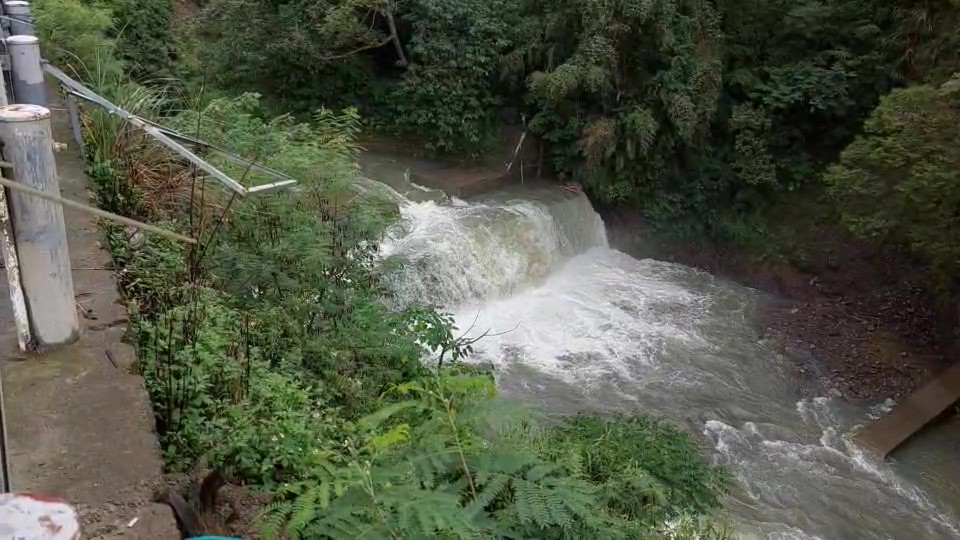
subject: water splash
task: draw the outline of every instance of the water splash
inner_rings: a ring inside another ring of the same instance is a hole
[[[916,484],[907,481],[901,466],[874,463],[851,445],[844,434],[889,403],[868,408],[822,397],[797,401],[789,362],[760,340],[748,322],[758,294],[681,265],[633,258],[608,248],[601,220],[584,199],[532,192],[527,198],[504,197],[477,204],[454,200],[447,204],[402,202],[400,223],[392,229],[383,247],[385,258],[406,263],[386,275],[399,303],[429,303],[453,309],[458,326],[473,336],[495,333],[475,344],[476,360],[495,364],[500,392],[555,412],[640,410],[694,426],[714,447],[715,459],[729,467],[740,483],[727,502],[743,538],[800,539],[872,538],[960,538],[957,517],[939,505]]]
[[[821,430],[819,439],[806,435],[800,426],[794,432],[778,424],[771,429],[748,421],[739,428],[718,420],[707,421],[702,432],[712,442],[721,463],[730,467],[738,481],[738,493],[734,494],[731,506],[738,515],[743,537],[774,537],[778,534],[785,538],[957,538],[960,534],[955,518],[940,508],[920,489],[903,481],[890,466],[872,461],[842,435],[843,424],[834,419],[821,423],[822,416],[815,416],[811,423],[808,416],[805,422]],[[825,398],[817,398],[818,403],[800,401],[797,408],[808,409],[812,407],[829,417],[834,414]]]
[[[562,196],[558,198],[539,200],[510,200],[485,204],[467,204],[461,201],[448,205],[433,202],[407,203],[401,206],[401,221],[389,230],[381,249],[383,256],[400,263],[386,274],[385,281],[394,293],[397,304],[422,303],[450,307],[466,300],[508,295],[529,282],[543,278],[563,260],[592,246],[605,246],[607,242],[603,222],[584,197]]]

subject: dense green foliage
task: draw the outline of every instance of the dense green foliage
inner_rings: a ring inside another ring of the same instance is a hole
[[[512,0],[465,0],[454,2],[442,0],[423,0],[412,4],[404,13],[404,20],[410,25],[411,37],[408,45],[410,64],[394,90],[388,97],[389,103],[385,108],[388,118],[387,123],[401,134],[422,138],[427,149],[445,152],[476,152],[491,147],[498,132],[496,96],[489,83],[495,76],[500,53],[510,44],[509,37],[512,32],[510,14],[516,10]]]
[[[269,538],[281,530],[296,538],[355,538],[361,536],[407,538],[424,536],[425,527],[441,538],[461,538],[724,538],[726,532],[706,522],[699,523],[686,512],[712,509],[726,478],[686,457],[695,457],[692,442],[672,428],[643,420],[601,420],[581,417],[553,429],[542,426],[527,412],[489,398],[495,393],[491,381],[480,377],[446,374],[394,388],[393,392],[404,399],[357,422],[365,444],[354,447],[355,441],[344,441],[350,456],[347,464],[329,467],[318,479],[286,488],[298,496],[293,502],[277,504],[267,530]],[[685,499],[682,490],[697,497],[697,501]]]
[[[955,227],[949,211],[951,183],[937,173],[902,162],[879,164],[891,160],[917,160],[919,155],[949,155],[947,96],[934,91],[960,69],[960,5],[954,0],[802,0],[798,1],[614,0],[499,0],[495,2],[414,0],[380,3],[363,0],[328,0],[311,12],[296,1],[213,0],[201,17],[220,33],[205,33],[211,51],[204,60],[225,85],[257,91],[297,109],[297,95],[301,104],[356,104],[377,130],[417,141],[431,151],[476,155],[493,146],[499,122],[522,124],[542,141],[544,169],[558,178],[580,182],[596,202],[637,208],[651,223],[681,234],[703,235],[752,246],[764,253],[761,217],[770,206],[789,205],[796,192],[807,201],[824,187],[823,175],[848,144],[854,144],[827,177],[831,195],[855,233],[908,246],[934,266],[942,291],[952,288],[956,272]],[[284,37],[276,48],[250,46],[222,38],[250,11],[262,14]],[[945,118],[932,127],[922,116],[899,114],[895,128],[886,125],[900,105]],[[895,90],[916,84],[930,85],[926,90]],[[879,147],[902,143],[907,147],[896,151]],[[871,112],[892,89],[896,93]]]
[[[119,63],[113,55],[114,41],[106,36],[112,24],[112,15],[109,9],[96,5],[91,6],[81,0],[40,0],[31,3],[32,14],[36,24],[36,34],[40,40],[43,56],[61,68],[85,78],[91,73],[98,70],[98,66],[109,66],[115,73],[119,73]]]
[[[474,153],[490,146],[497,131],[496,94],[489,84],[495,77],[500,53],[510,43],[511,21],[506,15],[519,11],[512,0],[446,2],[431,0],[388,2],[365,0],[310,1],[214,0],[204,10],[200,33],[205,39],[204,60],[218,81],[225,86],[260,92],[278,101],[283,108],[308,109],[318,106],[359,105],[386,131],[419,139],[428,148],[436,151]],[[412,31],[399,52],[397,42],[391,40],[390,21],[394,14],[403,13],[403,29]],[[263,28],[276,29],[272,40],[261,40]]]
[[[153,79],[161,77],[169,77],[174,74],[178,48],[173,33],[173,0],[111,0],[110,6],[115,21],[110,34],[116,38],[116,56],[124,62],[130,75],[136,80]]]
[[[306,9],[302,1],[213,0],[203,12],[206,63],[224,85],[256,91],[289,107],[354,104],[380,130],[417,140],[428,150],[476,155],[493,146],[499,122],[523,123],[544,142],[546,171],[581,182],[596,201],[639,207],[653,224],[670,225],[673,230],[735,236],[747,234],[745,222],[772,201],[782,201],[790,192],[818,185],[822,172],[854,137],[881,96],[894,87],[913,82],[943,83],[958,67],[956,26],[960,12],[955,2],[829,0],[720,2],[697,0],[499,0],[495,2],[414,0],[380,3],[367,0],[328,0]],[[254,24],[265,24],[278,32],[276,43],[256,44]]]
[[[895,91],[884,98],[865,124],[864,133],[844,151],[838,164],[829,169],[826,179],[845,219],[853,231],[863,236],[906,244],[929,265],[937,286],[948,289],[960,270],[960,165],[960,157],[954,149],[960,144],[960,78],[955,78],[939,87],[924,85]]]
[[[715,113],[721,85],[720,32],[718,15],[710,2],[690,2],[626,0],[615,2],[550,1],[532,3],[527,7],[536,39],[526,41],[504,58],[507,75],[525,80],[534,113],[529,127],[550,142],[554,168],[559,174],[580,180],[590,192],[605,200],[622,200],[662,193],[665,204],[687,172],[671,157],[679,153],[693,156],[694,149],[704,148],[709,127]]]

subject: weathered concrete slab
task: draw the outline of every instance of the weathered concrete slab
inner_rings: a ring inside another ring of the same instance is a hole
[[[100,234],[93,216],[65,208],[64,213],[77,299],[81,307],[81,337],[76,343],[42,355],[22,355],[17,348],[5,278],[0,279],[0,347],[8,429],[9,457],[13,489],[61,496],[80,512],[83,539],[130,538],[173,539],[180,537],[170,508],[152,503],[154,488],[160,481],[162,468],[152,415],[142,379],[131,370],[134,360],[133,350],[122,342],[127,317],[115,287],[108,253],[100,247]],[[56,141],[71,145],[56,155],[62,196],[83,202],[89,201],[84,164],[70,136],[66,112],[54,104],[53,130]]]
[[[892,411],[863,429],[854,436],[855,442],[881,457],[886,457],[909,438],[940,416],[960,400],[960,363],[957,363],[894,407]]]

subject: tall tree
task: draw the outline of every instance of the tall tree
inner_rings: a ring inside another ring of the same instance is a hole
[[[956,76],[939,88],[927,85],[896,90],[884,98],[865,124],[864,133],[844,151],[839,163],[829,169],[826,180],[846,222],[853,231],[865,237],[905,244],[929,263],[937,285],[947,288],[960,272],[960,155],[955,151],[960,145],[960,76]]]
[[[696,147],[703,141],[716,109],[721,87],[722,60],[719,18],[710,2],[662,0],[533,0],[527,4],[527,26],[536,29],[527,40],[504,57],[505,74],[525,80],[533,110],[530,127],[553,145],[553,165],[560,173],[583,181],[593,193],[607,200],[627,200],[655,190],[671,180],[679,163],[667,157]]]

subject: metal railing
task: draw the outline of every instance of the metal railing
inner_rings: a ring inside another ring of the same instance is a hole
[[[126,111],[72,78],[49,62],[44,62],[42,66],[43,71],[55,78],[68,94],[94,104],[140,129],[183,158],[219,181],[230,190],[241,196],[264,193],[284,189],[297,184],[296,180],[280,172],[258,164],[253,161],[213,145],[182,134]],[[278,181],[268,184],[246,187],[194,153],[180,142],[212,151],[223,157],[257,172],[277,179]],[[78,115],[71,113],[71,119],[75,138],[81,135]]]
[[[5,178],[0,178],[0,248],[7,277],[18,343],[21,350],[67,343],[76,338],[79,327],[62,207],[65,206],[195,245],[195,239],[107,212],[60,196],[47,100],[45,74],[56,80],[64,95],[75,142],[83,149],[83,130],[78,99],[100,108],[134,126],[190,164],[216,180],[236,196],[243,197],[269,193],[293,187],[299,183],[294,178],[220,147],[186,135],[124,110],[41,57],[28,2],[20,0],[0,0],[0,120],[0,170]],[[273,181],[262,185],[245,186],[196,153],[209,152]],[[7,438],[2,389],[0,384],[0,493],[11,492],[10,469],[7,460]],[[20,254],[23,249],[36,253],[38,249],[46,255],[27,259],[32,266],[21,268]]]
[[[55,327],[49,312],[73,308],[73,288],[61,206],[67,206],[104,218],[193,244],[194,239],[60,197],[55,163],[50,150],[56,145],[51,137],[46,75],[56,81],[65,99],[73,137],[82,150],[85,139],[78,100],[98,107],[141,131],[184,161],[215,180],[235,196],[244,197],[265,194],[294,187],[298,184],[296,179],[223,148],[186,135],[125,110],[41,57],[39,40],[35,37],[29,4],[21,0],[0,1],[0,25],[5,55],[0,55],[1,74],[10,73],[0,81],[0,168],[7,178],[0,182],[0,244],[4,257],[20,348],[26,350],[35,344],[52,345],[74,338],[79,322],[68,320],[62,321],[58,331],[44,337],[44,329]],[[24,217],[42,214],[53,220],[47,228],[32,237],[45,239],[42,248],[50,252],[51,268],[19,268],[18,251],[33,248],[21,233],[39,226]],[[246,186],[197,153],[214,154],[261,178],[268,177],[268,183]],[[42,294],[52,289],[62,290],[67,304],[35,305]],[[20,144],[28,139],[46,141],[34,146]],[[39,275],[47,276],[48,283],[34,283]],[[62,333],[65,324],[75,329]]]

